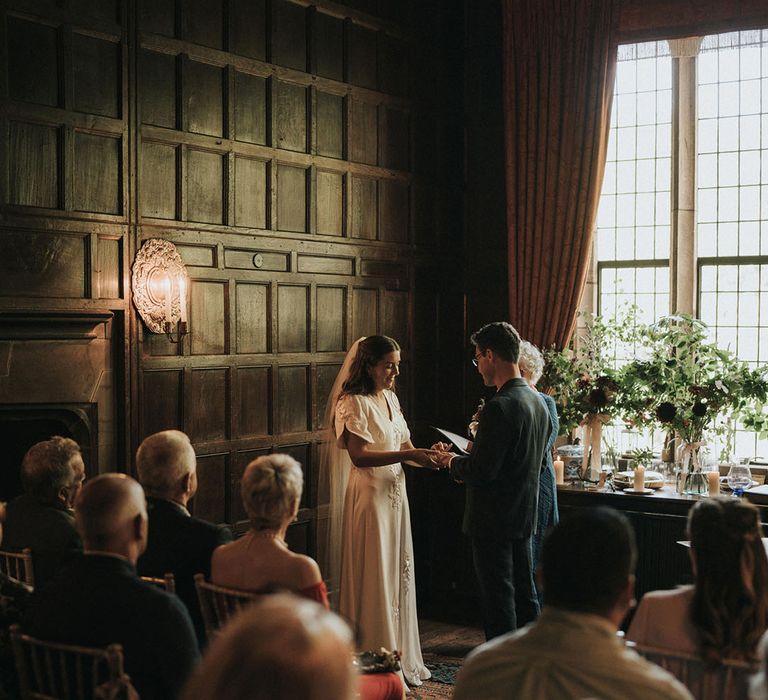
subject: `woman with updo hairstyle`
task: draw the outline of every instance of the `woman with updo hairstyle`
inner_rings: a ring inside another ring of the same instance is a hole
[[[552,397],[537,390],[536,386],[544,371],[545,363],[539,348],[524,339],[520,344],[518,364],[522,376],[544,404],[549,414],[551,430],[545,449],[545,463],[540,474],[538,496],[536,528],[531,540],[532,556],[532,564],[534,571],[540,558],[544,537],[549,529],[559,522],[556,483],[553,460],[553,447],[559,432],[559,419],[555,402]],[[537,592],[540,604],[543,604],[543,596]]]
[[[213,583],[227,587],[254,592],[261,592],[282,589],[294,592],[327,605],[327,592],[317,564],[312,558],[289,551],[285,538],[288,526],[296,518],[303,489],[303,475],[299,463],[287,454],[271,454],[257,458],[248,465],[241,480],[241,499],[251,524],[250,530],[240,539],[217,548],[212,556],[211,579]]]
[[[697,655],[710,665],[715,665],[727,659],[736,659],[752,662],[756,660],[758,643],[768,627],[768,560],[761,538],[761,526],[757,507],[738,498],[718,497],[702,499],[694,505],[689,514],[688,533],[691,542],[690,555],[695,583],[675,590],[650,592],[643,597],[626,637],[640,645]]]

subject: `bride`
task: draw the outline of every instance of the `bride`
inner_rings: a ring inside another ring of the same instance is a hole
[[[431,675],[424,664],[420,647],[416,607],[413,550],[405,477],[401,464],[404,460],[416,466],[435,468],[438,451],[414,448],[394,388],[399,371],[400,348],[394,339],[379,335],[358,339],[349,351],[330,395],[325,423],[331,433],[323,460],[330,477],[329,573],[333,585],[338,579],[340,592],[339,611],[350,622],[357,634],[360,648],[364,650],[395,649],[401,652],[401,664],[406,683],[418,686]]]

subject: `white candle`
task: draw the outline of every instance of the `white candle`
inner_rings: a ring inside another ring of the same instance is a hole
[[[637,466],[634,471],[634,481],[633,485],[635,491],[640,491],[644,490],[645,484],[645,468],[642,466]]]
[[[186,292],[186,281],[184,276],[181,274],[178,278],[179,291],[180,313],[180,322],[187,322],[187,315]]]
[[[564,462],[558,459],[554,461],[554,467],[557,485],[564,485]]]
[[[166,274],[164,279],[165,299],[165,321],[169,323],[172,322],[172,299],[171,301],[172,284],[170,276]]]
[[[719,471],[711,471],[707,472],[708,488],[708,492],[709,496],[717,496],[720,492],[720,476]]]

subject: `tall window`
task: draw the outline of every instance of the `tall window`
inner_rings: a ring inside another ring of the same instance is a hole
[[[731,33],[705,37],[696,58],[696,151],[690,155],[696,160],[696,258],[691,275],[696,275],[698,294],[696,302],[699,317],[708,324],[714,341],[754,366],[768,363],[768,30]],[[674,64],[666,41],[620,46],[606,172],[599,208],[595,249],[598,268],[598,311],[610,318],[627,302],[638,305],[642,321],[650,321],[675,311],[670,308],[670,240],[672,159],[680,155],[672,152],[672,106],[686,97],[673,92],[680,88],[672,79]],[[736,453],[768,457],[768,440],[758,441],[752,432],[737,432]]]

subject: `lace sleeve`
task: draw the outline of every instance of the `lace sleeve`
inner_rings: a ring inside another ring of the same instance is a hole
[[[348,395],[341,398],[337,404],[335,415],[335,429],[338,446],[343,449],[347,449],[343,441],[343,433],[345,428],[351,433],[357,435],[367,442],[372,443],[374,442],[369,430],[368,419],[361,397],[357,395]]]

